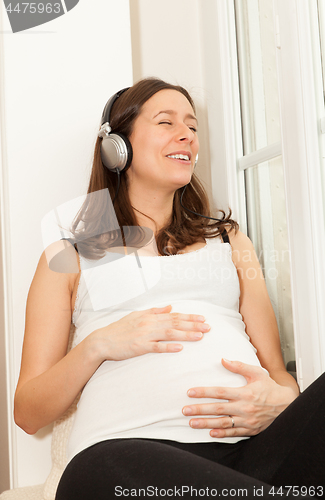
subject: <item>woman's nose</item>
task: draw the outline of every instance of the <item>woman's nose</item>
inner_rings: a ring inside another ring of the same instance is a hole
[[[179,141],[186,142],[192,142],[195,138],[195,132],[188,127],[188,126],[184,124],[180,124],[177,131],[177,137]]]

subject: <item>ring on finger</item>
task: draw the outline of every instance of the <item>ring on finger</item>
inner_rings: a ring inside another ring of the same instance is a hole
[[[234,428],[235,427],[235,423],[234,419],[230,414],[229,416],[231,419],[232,423],[231,428]]]

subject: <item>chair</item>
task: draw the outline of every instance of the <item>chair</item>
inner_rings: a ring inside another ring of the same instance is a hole
[[[0,500],[54,500],[58,484],[62,474],[67,464],[67,449],[68,441],[72,426],[80,394],[70,407],[54,424],[52,436],[51,447],[52,469],[44,484],[40,485],[17,488],[3,492],[0,496]],[[68,351],[71,347],[75,328],[71,325]]]

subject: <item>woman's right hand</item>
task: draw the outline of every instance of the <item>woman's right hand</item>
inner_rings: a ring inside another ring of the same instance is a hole
[[[172,306],[170,305],[164,307],[132,312],[119,320],[95,331],[85,339],[89,344],[90,347],[101,362],[107,360],[123,360],[149,353],[170,353],[182,351],[183,345],[174,341],[197,341],[202,339],[204,333],[210,330],[210,326],[206,324],[203,316],[192,314],[171,313]]]

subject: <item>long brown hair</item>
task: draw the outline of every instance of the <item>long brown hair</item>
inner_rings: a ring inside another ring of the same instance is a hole
[[[221,234],[226,228],[238,230],[238,225],[231,217],[231,210],[226,217],[225,211],[221,211],[221,218],[217,221],[212,222],[208,219],[192,213],[181,207],[180,199],[183,188],[179,188],[174,195],[172,215],[168,223],[155,234],[158,251],[160,255],[172,255],[203,238],[213,238]],[[110,116],[110,124],[112,132],[120,133],[129,138],[133,129],[134,122],[141,112],[142,107],[153,95],[162,90],[167,89],[175,90],[183,94],[188,100],[195,113],[195,105],[187,90],[180,86],[173,85],[156,78],[146,78],[138,82],[122,94],[113,105]],[[73,223],[71,231],[76,241],[83,240],[82,249],[84,255],[89,258],[97,258],[103,256],[105,250],[117,240],[122,240],[118,236],[118,231],[100,234],[102,227],[109,227],[109,213],[107,200],[103,194],[101,203],[97,201],[101,198],[96,196],[96,203],[91,201],[90,197],[81,209]],[[114,199],[117,186],[118,177],[116,173],[106,168],[102,163],[100,150],[102,138],[98,138],[96,142],[92,170],[88,190],[88,194],[107,189],[112,199]],[[128,194],[128,178],[122,172],[118,194],[114,202],[114,209],[122,234],[123,242],[125,243],[122,227],[131,226],[140,228]],[[183,205],[191,211],[210,217],[210,209],[208,197],[203,186],[194,172],[191,179],[184,193],[182,200]]]

